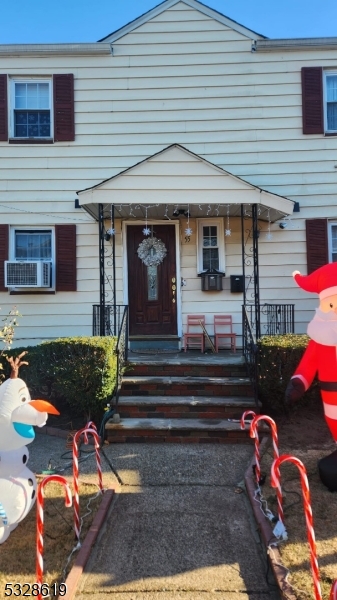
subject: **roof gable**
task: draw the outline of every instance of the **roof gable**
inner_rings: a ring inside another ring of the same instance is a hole
[[[154,18],[175,5],[179,3],[185,4],[190,7],[217,21],[250,39],[256,40],[259,39],[266,39],[266,37],[251,30],[202,3],[197,0],[166,0],[118,30],[99,40],[99,42],[108,42],[112,43]]]
[[[178,198],[180,203],[197,206],[201,204],[209,204],[219,205],[261,204],[275,212],[270,219],[275,220],[284,214],[292,213],[294,204],[291,200],[263,190],[247,182],[188,150],[179,144],[174,144],[147,158],[97,185],[78,192],[80,199],[80,205],[86,207],[90,205],[105,204],[139,204],[139,203],[176,205]],[[260,218],[264,218],[262,212]]]

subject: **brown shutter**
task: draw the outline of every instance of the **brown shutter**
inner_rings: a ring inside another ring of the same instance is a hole
[[[328,263],[328,240],[327,219],[311,219],[306,221],[306,234],[307,256],[307,273],[309,274],[318,268]]]
[[[8,141],[8,118],[7,97],[7,74],[0,74],[0,141]]]
[[[5,277],[4,261],[8,260],[9,238],[9,226],[1,224],[0,227],[0,291],[8,291],[4,284],[5,282],[4,275]]]
[[[76,291],[77,287],[76,268],[76,225],[55,225],[56,251],[56,291]]]
[[[320,134],[324,133],[323,106],[323,69],[320,67],[302,67],[302,107],[303,129],[303,134]]]
[[[53,75],[54,117],[54,141],[74,141],[75,137],[74,124],[74,81],[73,74],[66,74],[62,75]]]

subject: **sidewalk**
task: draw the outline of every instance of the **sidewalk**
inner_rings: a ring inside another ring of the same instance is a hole
[[[252,446],[238,445],[115,444],[103,447],[102,461],[104,484],[114,483],[117,493],[76,593],[77,600],[278,600],[279,595],[275,586],[267,583],[267,563],[264,556],[264,547],[259,541],[249,501],[244,493],[239,493],[238,483],[242,481],[253,452]],[[47,468],[46,462],[51,458],[53,466],[69,465],[70,461],[60,459],[65,450],[65,439],[38,434],[30,449],[29,467],[37,472]],[[80,463],[80,473],[85,480],[96,479],[94,456]],[[268,581],[273,581],[269,571]]]

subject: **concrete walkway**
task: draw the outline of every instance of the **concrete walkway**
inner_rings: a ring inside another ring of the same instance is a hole
[[[113,482],[118,490],[104,526],[75,595],[80,600],[277,600],[279,596],[266,562],[264,549],[259,540],[248,499],[238,485],[242,481],[253,451],[252,446],[236,445],[117,444],[104,446],[102,460],[105,484]],[[54,466],[68,466],[69,461],[60,459],[65,450],[65,440],[38,434],[30,449],[29,467],[37,472],[46,469],[50,457]],[[80,471],[84,480],[95,479],[95,459],[91,457],[80,464]],[[72,470],[68,467],[64,474],[70,474]]]

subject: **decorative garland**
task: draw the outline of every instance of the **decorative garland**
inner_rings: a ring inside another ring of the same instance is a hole
[[[146,266],[157,266],[162,263],[167,253],[167,250],[164,243],[160,240],[155,237],[150,237],[152,238],[145,239],[140,243],[138,248],[137,253],[139,257]],[[153,252],[150,251],[153,250]]]

